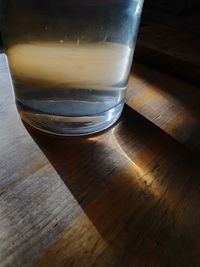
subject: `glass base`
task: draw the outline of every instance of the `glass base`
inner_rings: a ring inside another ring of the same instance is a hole
[[[25,106],[18,101],[16,103],[21,117],[25,122],[41,131],[56,135],[69,136],[75,136],[86,135],[98,132],[104,130],[112,125],[117,121],[121,114],[124,106],[124,102],[119,103],[118,105],[111,109],[102,113],[91,116],[59,116],[50,114],[42,113],[30,109]]]

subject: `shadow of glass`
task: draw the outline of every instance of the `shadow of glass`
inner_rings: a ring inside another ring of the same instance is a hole
[[[122,117],[116,125],[103,133],[87,137],[77,138],[67,138],[48,136],[44,134],[40,134],[27,126],[28,131],[47,157],[61,178],[77,200],[85,213],[112,251],[112,255],[106,258],[106,250],[100,254],[93,265],[86,263],[87,266],[111,266],[115,267],[130,266],[172,266],[190,266],[191,258],[195,267],[198,262],[196,244],[198,236],[195,236],[195,227],[198,231],[200,219],[199,215],[194,220],[187,215],[195,209],[200,210],[193,195],[194,189],[199,185],[198,176],[199,172],[197,161],[185,147],[181,145],[159,128],[131,109],[126,106]],[[55,266],[57,259],[53,252],[48,255],[48,266]],[[69,248],[65,253],[65,266],[69,266]],[[89,237],[85,244],[89,246]],[[83,233],[87,237],[88,233]]]

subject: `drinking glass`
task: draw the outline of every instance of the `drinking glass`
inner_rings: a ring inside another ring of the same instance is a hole
[[[7,56],[15,94],[17,107],[20,115],[23,120],[37,129],[59,135],[83,135],[93,133],[107,128],[117,121],[121,114],[124,104],[124,98],[129,76],[143,4],[143,0],[4,0],[2,10],[2,33],[5,51]]]

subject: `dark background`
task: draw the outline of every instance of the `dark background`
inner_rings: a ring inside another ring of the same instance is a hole
[[[190,81],[196,84],[200,85],[200,5],[200,0],[146,0],[145,3],[138,39],[136,51],[136,60],[143,63],[162,69],[175,75]]]
[[[198,0],[175,0],[177,1],[171,0],[145,0],[145,8],[151,8],[162,9],[166,11],[168,10],[169,12],[176,13],[182,13],[187,12],[188,14],[188,10],[190,12],[195,12],[198,10],[200,10],[200,1]]]
[[[199,79],[200,75],[200,0],[145,0],[144,9],[140,28],[136,50],[135,59],[137,61],[163,70],[190,81],[199,85],[200,83]],[[2,47],[2,42],[0,39],[0,47]]]

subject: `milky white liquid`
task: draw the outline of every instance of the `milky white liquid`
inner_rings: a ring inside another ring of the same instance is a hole
[[[100,43],[91,43],[71,42],[65,43],[61,39],[59,43],[53,42],[37,42],[26,44],[17,44],[10,47],[7,51],[10,67],[15,85],[16,97],[25,105],[40,111],[62,115],[74,115],[83,113],[90,114],[95,114],[111,108],[119,103],[123,97],[131,62],[132,54],[132,49],[125,45],[110,42]]]
[[[58,87],[69,88],[108,90],[116,89],[115,87],[123,83],[127,78],[127,69],[129,68],[130,64],[131,49],[127,46],[114,43],[99,43],[95,44],[65,43],[60,44],[56,43],[45,43],[19,44],[15,45],[8,49],[9,62],[14,78],[25,83],[32,83],[39,86]]]

